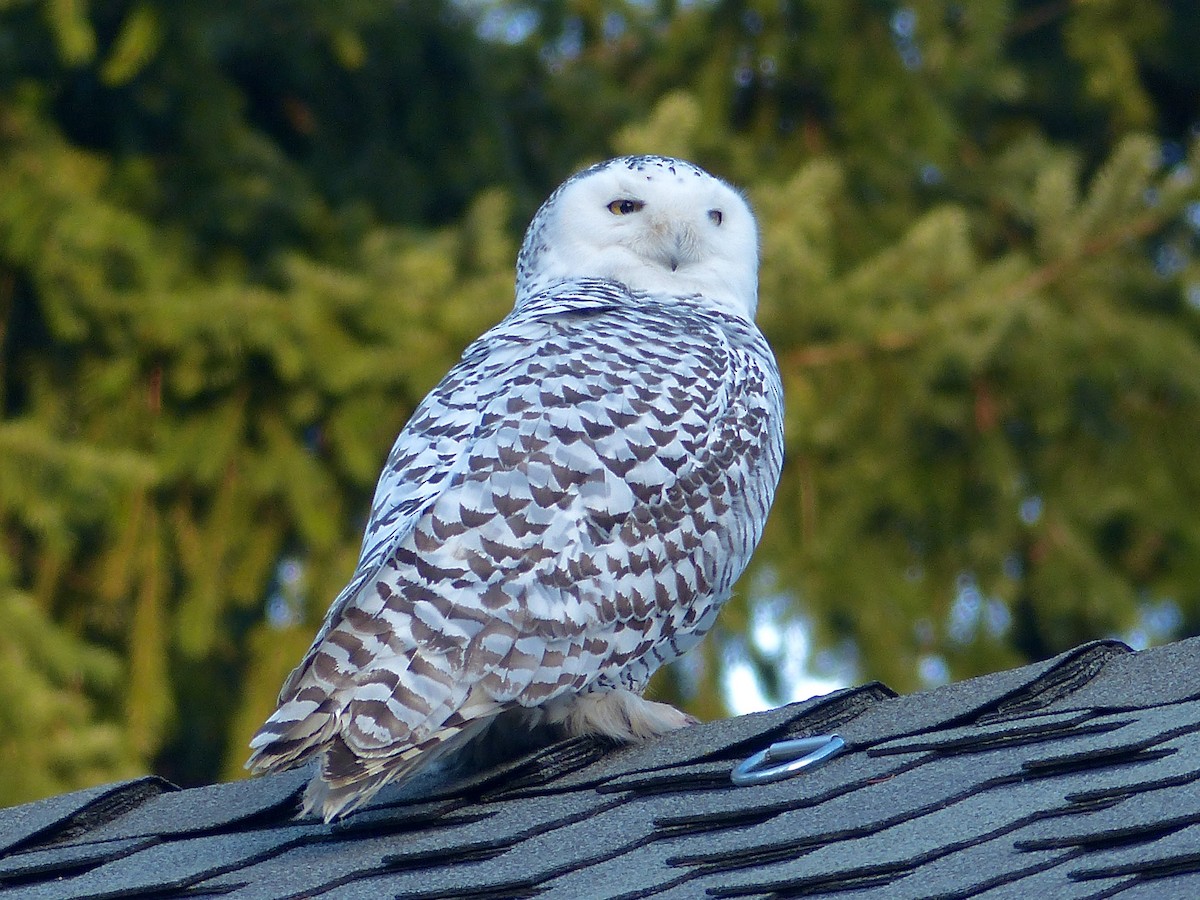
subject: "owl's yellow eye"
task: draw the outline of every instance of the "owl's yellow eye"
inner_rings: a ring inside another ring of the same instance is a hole
[[[618,216],[627,215],[640,211],[646,205],[643,201],[628,199],[619,199],[611,201],[606,208],[613,214]]]

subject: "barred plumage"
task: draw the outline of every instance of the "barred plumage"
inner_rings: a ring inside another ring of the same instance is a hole
[[[271,772],[321,758],[305,804],[329,818],[352,810],[382,786],[463,745],[502,712],[523,708],[570,733],[603,733],[622,740],[646,739],[689,722],[674,708],[644,700],[640,693],[657,667],[686,651],[706,633],[759,540],[782,464],[782,393],[773,355],[754,323],[758,239],[748,206],[730,187],[690,164],[658,156],[614,159],[574,176],[554,193],[534,218],[519,257],[515,311],[466,350],[462,359],[420,405],[392,449],[378,486],[356,574],[335,601],[308,654],[284,684],[278,708],[252,741],[252,769]]]

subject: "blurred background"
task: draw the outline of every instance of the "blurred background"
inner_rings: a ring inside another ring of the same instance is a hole
[[[510,309],[515,251],[528,218],[556,183],[590,161],[637,151],[686,156],[745,189],[761,218],[763,249],[760,322],[779,356],[787,394],[787,467],[763,545],[708,642],[655,680],[653,691],[708,719],[877,678],[904,692],[1044,658],[1089,639],[1116,637],[1138,648],[1200,633],[1200,5],[1182,0],[998,0],[988,3],[864,0],[539,0],[269,0],[0,0],[0,805],[153,771],[185,786],[241,776],[247,741],[354,565],[376,475],[399,428],[468,342]]]

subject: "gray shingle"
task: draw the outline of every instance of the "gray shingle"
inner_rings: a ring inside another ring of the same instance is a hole
[[[1055,700],[1049,708],[1055,710],[1082,709],[1139,709],[1200,699],[1200,680],[1194,666],[1200,651],[1200,636],[1175,643],[1112,659],[1090,682],[1071,693]]]
[[[110,841],[92,842],[14,853],[0,860],[0,882],[28,881],[38,876],[60,878],[93,868],[158,842],[156,838],[141,838]]]
[[[902,703],[880,703],[838,731],[851,745],[879,743],[893,738],[979,722],[988,717],[1014,717],[1050,710],[1048,706],[1066,696],[1063,692],[1086,683],[1097,675],[1114,658],[1128,652],[1128,648],[1113,641],[1087,644],[1046,661],[1014,670],[986,675],[904,697]]]
[[[1200,874],[1195,872],[1164,879],[1132,879],[1124,883],[1124,887],[1119,893],[1107,895],[1118,897],[1122,900],[1166,900],[1166,898],[1180,898],[1180,900],[1192,900],[1200,896]]]
[[[954,900],[961,897],[974,896],[1068,862],[1073,854],[1061,851],[1017,852],[1005,835],[935,859],[918,866],[910,872],[888,882],[886,892],[887,900]],[[860,900],[879,897],[880,887],[839,893],[838,900]]]
[[[1134,879],[1122,878],[1099,879],[1088,882],[1075,881],[1065,877],[1061,867],[1054,867],[984,891],[971,896],[971,900],[1098,900],[1112,896],[1123,887],[1134,884]],[[1157,894],[1155,900],[1169,900],[1170,894]],[[1179,900],[1192,895],[1179,895]]]
[[[689,869],[672,865],[670,860],[680,852],[680,841],[667,838],[645,843],[625,852],[593,864],[576,868],[546,883],[542,888],[551,897],[569,897],[575,900],[621,900],[667,890],[690,882]],[[695,897],[695,887],[691,884],[685,896]]]
[[[404,840],[403,836],[390,834],[378,837],[358,837],[342,840],[316,841],[299,845],[246,866],[240,867],[195,883],[194,890],[220,892],[220,896],[242,900],[279,900],[286,897],[307,896],[334,889],[343,884],[387,872],[389,868],[384,861]]]
[[[1149,790],[1112,801],[1110,805],[1103,806],[1079,815],[1057,819],[1037,837],[1017,844],[1018,849],[1083,848],[1100,844],[1109,844],[1118,839],[1143,839],[1159,835],[1165,830],[1200,823],[1200,785],[1193,782],[1181,791],[1177,785]]]
[[[935,732],[904,736],[873,745],[869,752],[873,755],[878,755],[936,750],[943,753],[962,751],[975,752],[993,746],[1027,744],[1041,740],[1051,740],[1065,735],[1078,734],[1086,722],[1094,717],[1087,711],[1071,711],[1070,712],[1035,715],[1008,719],[984,725],[971,725],[958,728],[945,728]],[[1099,726],[1107,731],[1120,727],[1119,721]]]
[[[151,798],[118,817],[88,831],[85,838],[90,841],[114,840],[151,835],[162,837],[197,832],[206,832],[235,825],[241,821],[285,808],[289,810],[296,808],[296,800],[306,781],[301,773],[289,772],[265,777],[258,784],[244,781],[213,785],[198,795],[193,791],[164,793]]]
[[[1076,861],[1069,874],[1073,878],[1079,880],[1130,875],[1156,876],[1187,870],[1200,871],[1200,825],[1195,824],[1158,836],[1143,818],[1140,830],[1130,834],[1117,825],[1111,830],[1114,835],[1130,839],[1124,845],[1102,846],[1095,853]],[[1168,801],[1167,815],[1175,814],[1174,804]],[[1197,786],[1192,785],[1192,794]]]
[[[273,852],[280,852],[308,837],[315,837],[321,832],[317,826],[294,825],[263,831],[210,835],[154,844],[145,849],[117,859],[75,877],[21,887],[18,894],[21,900],[77,900],[84,897],[96,900],[183,887],[219,871],[245,865]],[[12,892],[0,890],[0,897],[8,897]]]
[[[102,822],[135,807],[149,798],[177,788],[160,779],[147,777],[87,789],[0,811],[0,853],[37,839],[45,833],[68,828],[73,820],[94,821]]]
[[[1027,817],[1051,811],[1059,802],[1053,791],[1037,781],[1011,785],[1002,803],[987,792],[977,791],[950,802],[912,812],[910,816],[876,830],[851,834],[808,849],[799,849],[794,858],[730,872],[720,896],[738,896],[745,891],[832,889],[841,885],[852,885],[863,878],[885,876],[890,878],[903,877],[924,864],[1013,831]]]

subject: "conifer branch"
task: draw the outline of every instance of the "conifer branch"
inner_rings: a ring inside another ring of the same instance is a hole
[[[1164,217],[1160,214],[1151,214],[1124,224],[1119,228],[1096,236],[1082,245],[1077,252],[1051,260],[1014,284],[1000,299],[1003,305],[1025,296],[1036,293],[1054,284],[1078,268],[1081,263],[1104,255],[1117,249],[1127,242],[1144,238],[1161,228],[1164,224]]]
[[[860,361],[878,353],[890,353],[910,348],[920,340],[922,333],[887,332],[876,336],[871,341],[843,341],[827,344],[818,344],[799,348],[783,356],[784,366],[788,368],[816,368],[844,362]]]
[[[1000,296],[999,306],[1006,305],[1021,297],[1043,290],[1064,278],[1086,261],[1112,252],[1128,242],[1144,238],[1161,228],[1165,222],[1164,214],[1151,214],[1125,224],[1114,230],[1098,235],[1082,245],[1078,252],[1051,260],[1016,282]],[[801,347],[783,356],[783,365],[794,369],[815,368],[841,363],[860,361],[877,354],[899,352],[913,347],[927,334],[928,328],[912,332],[885,332],[867,341],[845,341]]]

